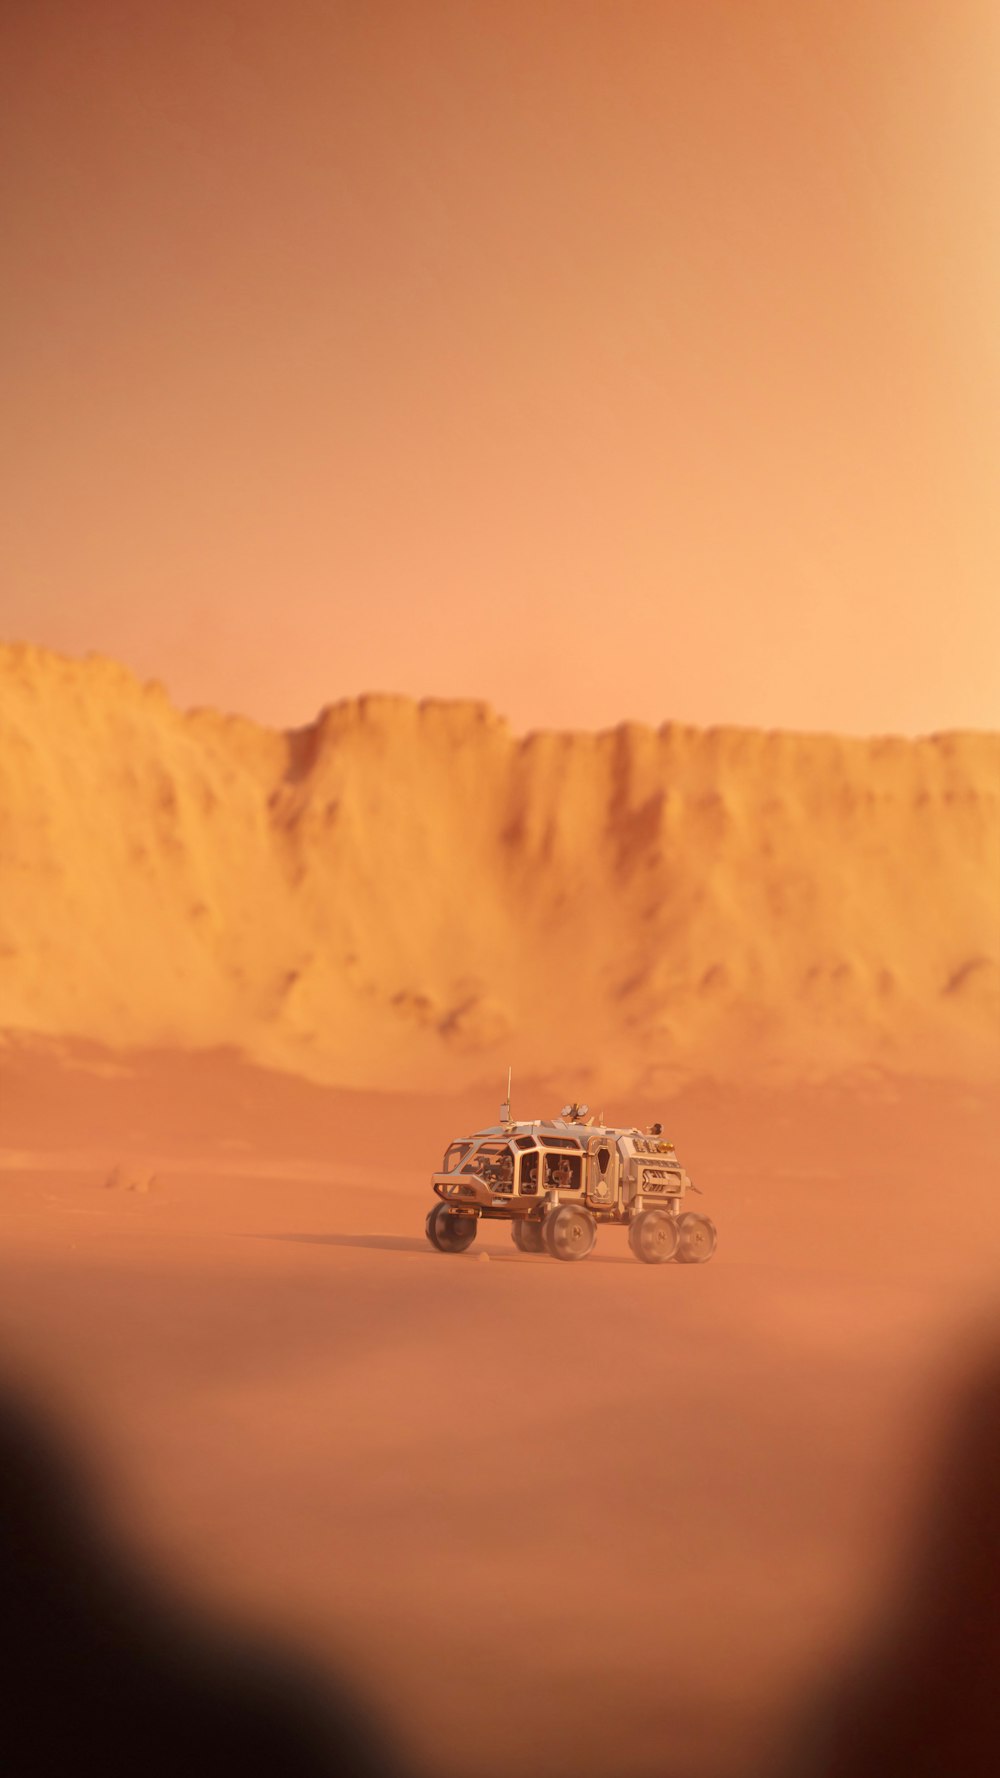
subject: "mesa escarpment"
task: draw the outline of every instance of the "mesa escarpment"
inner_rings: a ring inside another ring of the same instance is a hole
[[[953,734],[912,741],[627,724],[603,734],[513,734],[483,705],[367,696],[332,705],[310,726],[284,735],[210,712],[179,713],[164,694],[106,660],[69,661],[34,648],[0,649],[0,1020],[7,1029],[92,1038],[113,1046],[236,1046],[258,1061],[348,1085],[459,1083],[514,1069],[653,1087],[680,1074],[813,1076],[861,1067],[976,1078],[996,1070],[1000,1044],[1000,736]]]

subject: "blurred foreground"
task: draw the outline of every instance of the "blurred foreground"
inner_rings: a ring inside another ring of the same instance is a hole
[[[614,1233],[578,1268],[520,1255],[498,1227],[460,1259],[435,1255],[422,1238],[427,1175],[449,1138],[496,1115],[493,1103],[330,1093],[216,1057],[115,1059],[94,1049],[10,1049],[3,1064],[2,1331],[10,1375],[85,1445],[114,1539],[73,1532],[77,1486],[9,1419],[3,1456],[6,1593],[4,1670],[25,1722],[79,1721],[99,1739],[112,1719],[80,1694],[81,1671],[121,1702],[115,1731],[153,1738],[169,1769],[197,1770],[182,1719],[214,1749],[203,1769],[363,1770],[386,1760],[382,1735],[423,1770],[481,1778],[503,1773],[730,1778],[787,1767],[804,1778],[992,1772],[998,1675],[1000,1381],[993,1358],[1000,1215],[994,1196],[1000,1129],[986,1093],[880,1081],[859,1093],[726,1094],[703,1088],[665,1105],[610,1104],[609,1117],[663,1118],[720,1229],[719,1254],[707,1268],[645,1270]],[[384,1719],[371,1737],[342,1698],[369,1697]],[[983,1376],[954,1433],[954,1396],[972,1370]],[[33,1577],[70,1568],[74,1584],[39,1592]],[[263,1652],[258,1624],[305,1663]],[[129,1552],[127,1598],[115,1582],[117,1542]],[[340,1676],[332,1702],[315,1674],[319,1666]],[[238,1631],[191,1626],[195,1610]]]
[[[4,1771],[43,1778],[59,1770],[168,1774],[202,1772],[221,1778],[259,1772],[309,1778],[335,1773],[374,1778],[405,1771],[383,1731],[333,1679],[260,1635],[238,1634],[210,1615],[200,1616],[131,1566],[106,1528],[83,1478],[16,1387],[0,1391],[0,1573],[4,1602],[0,1648],[4,1681]],[[905,1585],[883,1611],[880,1633],[857,1652],[837,1681],[804,1707],[786,1758],[776,1754],[784,1778],[947,1778],[992,1778],[1000,1761],[1000,1348],[994,1348],[963,1393],[943,1456],[935,1464]],[[677,1770],[665,1745],[662,1778]]]
[[[229,1778],[255,1773],[310,1778],[339,1771],[347,1778],[374,1778],[390,1770],[390,1755],[358,1705],[348,1700],[329,1676],[291,1656],[262,1632],[236,1631],[144,1574],[109,1531],[84,1474],[17,1385],[0,1390],[0,1586],[3,1598],[0,1639],[3,1708],[0,1729],[0,1764],[10,1778],[52,1778],[59,1773],[140,1773],[146,1778],[193,1773]]]

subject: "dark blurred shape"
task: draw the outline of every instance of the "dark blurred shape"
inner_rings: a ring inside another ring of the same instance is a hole
[[[936,1466],[906,1581],[878,1636],[859,1656],[813,1720],[785,1778],[995,1778],[1000,1774],[1000,1353],[995,1352],[962,1392],[944,1457]]]
[[[329,1680],[264,1638],[211,1623],[132,1567],[103,1524],[83,1469],[18,1390],[0,1385],[0,1770],[6,1778],[56,1778],[101,1772],[108,1778],[176,1778],[196,1774],[313,1778],[336,1772],[346,1778],[382,1778],[397,1767],[387,1747],[356,1705]]]
[[[210,1622],[131,1565],[106,1528],[82,1467],[18,1390],[0,1385],[0,1771],[4,1778],[73,1778],[99,1772],[107,1778],[245,1778],[258,1773],[273,1778],[403,1778],[398,1756],[365,1714],[333,1681],[265,1639]],[[1000,1350],[964,1390],[944,1456],[936,1468],[906,1583],[882,1626],[808,1718],[780,1778],[995,1778],[1000,1771]]]

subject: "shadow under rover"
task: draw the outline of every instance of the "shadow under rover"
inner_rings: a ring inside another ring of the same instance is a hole
[[[540,1262],[553,1263],[547,1254],[530,1255],[519,1252],[511,1241],[509,1250],[488,1249],[477,1242],[460,1254],[443,1254],[436,1251],[424,1237],[386,1234],[348,1234],[342,1233],[277,1232],[250,1237],[255,1239],[343,1248],[419,1253],[438,1262],[453,1263],[477,1259],[485,1253],[494,1263],[536,1264]],[[626,1253],[598,1251],[591,1253],[581,1264],[586,1265],[629,1265],[636,1269],[636,1262]]]
[[[384,1251],[426,1252],[430,1256],[433,1252],[428,1242],[421,1237],[389,1234],[361,1234],[290,1232],[277,1232],[270,1234],[253,1236],[254,1239],[354,1249],[359,1248]]]

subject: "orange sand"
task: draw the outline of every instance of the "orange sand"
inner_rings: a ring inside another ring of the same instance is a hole
[[[611,1115],[663,1113],[721,1231],[718,1255],[706,1268],[640,1268],[619,1232],[602,1232],[594,1258],[576,1267],[519,1255],[499,1226],[458,1259],[435,1254],[422,1239],[428,1174],[449,1136],[495,1115],[475,1094],[450,1100],[338,1092],[249,1068],[231,1056],[122,1058],[61,1043],[9,1047],[4,1062],[0,1291],[6,1346],[56,1403],[92,1429],[129,1534],[159,1563],[210,1599],[266,1615],[360,1678],[409,1746],[443,1773],[744,1774],[858,1626],[894,1571],[901,1530],[961,1345],[976,1344],[1000,1274],[1000,1117],[985,1091],[912,1082],[867,1091],[692,1088],[670,1100],[610,1104]],[[148,1193],[105,1187],[115,1162],[156,1174]],[[550,1101],[526,1085],[524,1111],[550,1112]]]

